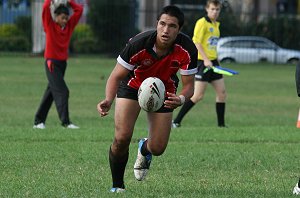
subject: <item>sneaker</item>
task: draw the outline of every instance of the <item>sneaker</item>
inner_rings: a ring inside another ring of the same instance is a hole
[[[114,187],[109,191],[112,193],[121,193],[125,192],[125,189],[116,187]]]
[[[293,194],[296,195],[300,195],[300,179],[299,181],[295,186],[293,190]]]
[[[140,181],[144,180],[146,176],[150,166],[152,158],[152,154],[148,154],[147,156],[143,156],[141,153],[141,150],[142,146],[147,139],[148,138],[144,138],[139,141],[139,142],[137,158],[134,165],[134,172],[135,178],[139,181]]]
[[[46,128],[44,123],[38,123],[40,124],[36,124],[32,127],[35,129],[45,129]]]
[[[177,128],[181,127],[181,124],[179,123],[175,123],[172,119],[172,128]]]
[[[65,128],[72,129],[79,129],[80,127],[75,125],[71,123],[67,125],[66,124]]]

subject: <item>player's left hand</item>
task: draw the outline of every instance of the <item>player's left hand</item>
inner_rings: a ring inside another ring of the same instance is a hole
[[[164,102],[164,107],[172,109],[176,109],[178,107],[182,105],[181,100],[181,98],[175,94],[167,92],[167,98]]]

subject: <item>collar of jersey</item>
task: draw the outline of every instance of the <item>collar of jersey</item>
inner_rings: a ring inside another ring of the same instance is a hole
[[[174,44],[167,54],[161,57],[158,57],[156,53],[153,49],[153,48],[155,44],[157,33],[157,31],[154,31],[152,35],[151,35],[147,41],[146,48],[149,53],[154,57],[157,59],[162,59],[172,53],[174,46]]]
[[[212,23],[211,19],[207,16],[205,16],[206,21],[210,23]]]

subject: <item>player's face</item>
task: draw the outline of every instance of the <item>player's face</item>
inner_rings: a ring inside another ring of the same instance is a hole
[[[206,7],[207,14],[209,18],[213,21],[216,21],[219,16],[221,9],[220,5],[215,5],[211,3],[211,4],[208,5],[208,7]]]
[[[157,35],[156,44],[160,45],[162,47],[169,47],[172,45],[176,38],[180,30],[177,18],[166,14],[162,14],[160,18],[157,23]]]
[[[56,23],[58,23],[61,27],[65,27],[69,19],[69,16],[63,13],[58,15],[57,15],[55,19],[56,19]]]

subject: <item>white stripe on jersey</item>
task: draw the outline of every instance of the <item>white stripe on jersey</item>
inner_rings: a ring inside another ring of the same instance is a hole
[[[117,59],[117,62],[127,69],[132,71],[134,69],[134,65],[132,65],[123,60],[120,55],[119,55]]]
[[[196,74],[198,70],[197,68],[193,68],[195,69],[186,70],[180,69],[180,74],[183,75],[189,75]]]

